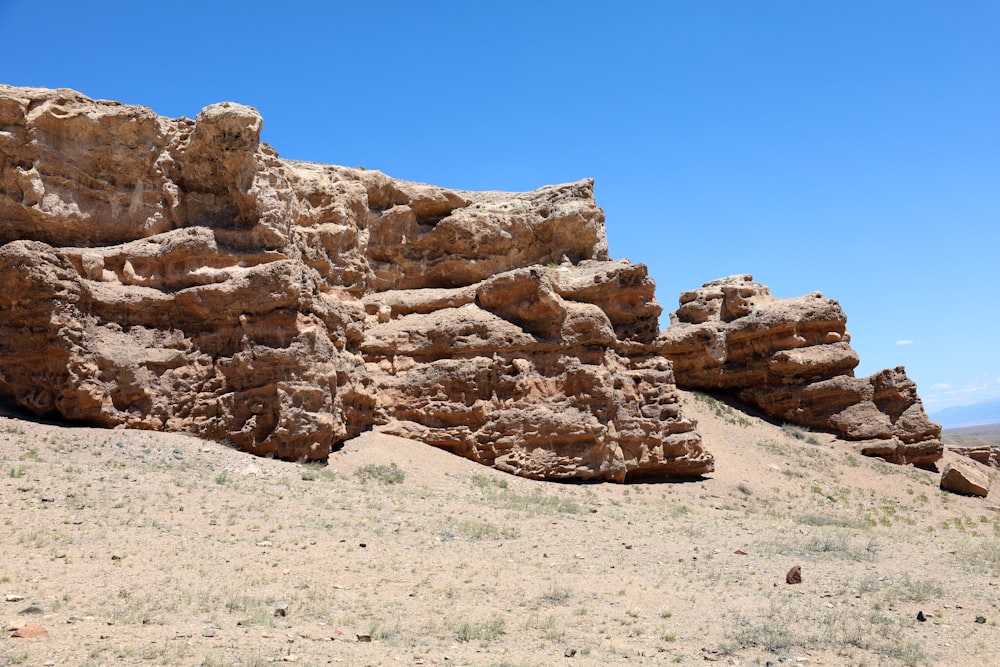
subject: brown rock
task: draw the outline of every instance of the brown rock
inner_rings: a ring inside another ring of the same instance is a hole
[[[947,449],[953,452],[974,460],[981,464],[995,468],[1000,468],[1000,447],[994,446],[988,444],[977,446],[960,446],[948,445]]]
[[[796,565],[789,570],[786,575],[786,584],[797,584],[802,583],[801,566]]]
[[[10,638],[40,638],[48,636],[48,631],[40,625],[34,624],[30,624],[21,627],[13,631]]]
[[[703,451],[693,423],[681,415],[669,362],[642,341],[650,340],[645,321],[617,316],[613,282],[628,274],[629,290],[621,298],[636,301],[635,285],[644,286],[646,311],[658,312],[644,267],[621,262],[583,262],[578,266],[532,267],[499,274],[476,285],[472,298],[458,298],[458,291],[424,290],[392,293],[392,320],[369,327],[361,348],[376,383],[382,431],[427,442],[500,469],[530,477],[622,480],[644,476],[696,476],[712,470],[712,457]],[[617,328],[605,308],[616,316]],[[613,265],[597,271],[596,264]]]
[[[939,487],[945,490],[964,495],[986,497],[989,491],[990,481],[988,473],[980,469],[972,462],[954,461],[946,464],[943,469]]]
[[[373,427],[416,438],[514,473],[539,478],[624,479],[641,475],[698,475],[712,470],[713,461],[679,407],[670,364],[655,345],[660,310],[644,265],[608,261],[603,211],[594,202],[592,180],[549,186],[527,193],[467,192],[395,180],[379,172],[283,160],[260,139],[262,119],[254,108],[227,102],[206,107],[195,120],[163,118],[142,107],[92,100],[75,91],[0,87],[0,249],[0,397],[35,413],[97,425],[182,431],[229,442],[255,454],[305,460],[324,459],[332,446]]]
[[[706,283],[702,288],[681,294],[679,309],[671,314],[671,326],[659,336],[664,355],[673,361],[678,387],[723,391],[762,410],[768,416],[795,424],[830,431],[847,440],[858,441],[861,453],[896,463],[930,466],[941,457],[940,426],[929,421],[915,388],[902,367],[884,370],[867,378],[853,377],[859,358],[851,346],[844,313],[838,303],[818,293],[790,299],[774,298],[767,287],[753,281],[750,275],[738,275]]]

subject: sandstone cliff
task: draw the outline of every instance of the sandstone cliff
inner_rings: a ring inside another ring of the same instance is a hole
[[[0,87],[0,397],[42,415],[96,425],[186,431],[225,441],[256,454],[306,460],[323,459],[337,443],[372,427],[418,439],[514,473],[531,477],[623,480],[643,475],[700,475],[714,467],[693,425],[680,411],[670,363],[660,352],[654,287],[643,266],[609,260],[602,211],[594,202],[592,182],[584,181],[522,193],[466,192],[391,179],[379,172],[285,160],[260,140],[261,116],[251,108],[226,102],[205,108],[195,120],[162,118],[146,108],[93,100],[73,91]]]
[[[679,387],[722,391],[756,407],[769,416],[790,423],[829,431],[857,443],[862,453],[896,463],[929,466],[942,457],[941,426],[929,421],[912,381],[908,379],[902,367],[884,370],[867,378],[853,377],[859,358],[851,346],[844,313],[839,304],[818,293],[791,299],[774,298],[767,287],[753,281],[750,275],[738,275],[706,283],[701,288],[680,294],[680,307],[671,314],[671,326],[659,337],[663,353],[672,360]]]

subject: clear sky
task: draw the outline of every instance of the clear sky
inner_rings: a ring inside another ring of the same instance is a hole
[[[285,157],[378,169],[395,177],[466,189],[530,190],[543,185],[594,176],[598,202],[606,211],[611,256],[648,264],[664,308],[675,309],[679,292],[726,275],[749,272],[783,298],[818,291],[841,302],[861,360],[858,375],[905,364],[930,411],[1000,396],[1000,280],[1000,3],[995,0],[896,0],[476,1],[174,2],[0,0],[0,30],[4,51],[0,82],[18,85],[74,88],[90,96],[149,106],[162,115],[194,117],[207,103],[229,100],[256,106],[265,118],[263,137]]]

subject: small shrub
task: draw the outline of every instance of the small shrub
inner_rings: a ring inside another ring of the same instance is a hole
[[[507,489],[509,485],[507,479],[499,479],[491,476],[476,474],[474,474],[471,479],[472,485],[478,488],[487,489],[493,487],[501,489]]]
[[[695,399],[707,405],[714,412],[715,416],[724,421],[739,426],[743,428],[747,428],[753,425],[753,421],[742,413],[720,400],[706,394],[698,392],[693,392]]]
[[[859,529],[870,527],[870,524],[863,520],[851,517],[844,517],[830,514],[810,513],[795,513],[792,518],[795,522],[806,525],[817,526],[835,526],[845,528]]]
[[[817,445],[821,444],[819,440],[806,429],[802,427],[792,424],[786,423],[782,425],[782,431],[786,435],[795,439],[804,441],[810,444]]]
[[[478,623],[473,623],[465,622],[457,629],[456,638],[462,642],[467,642],[475,640],[490,641],[497,639],[505,633],[505,619],[500,616],[494,616],[492,619]]]
[[[355,475],[363,484],[370,482],[374,482],[387,485],[400,484],[405,480],[405,473],[394,462],[389,465],[379,464],[368,464],[361,467],[356,470]]]
[[[20,426],[15,423],[11,422],[7,423],[5,419],[5,423],[0,424],[0,433],[16,435],[24,435],[25,433],[24,429]]]
[[[486,521],[464,520],[458,520],[449,523],[448,528],[439,535],[441,541],[449,541],[458,537],[470,540],[493,540],[512,539],[518,537],[520,533],[517,528],[496,525]]]
[[[572,592],[570,589],[556,586],[554,586],[542,596],[542,600],[547,603],[556,605],[566,603],[572,596]]]
[[[331,468],[324,462],[316,462],[312,463],[305,463],[300,465],[301,473],[301,479],[305,481],[317,481],[322,479],[333,480],[337,479],[338,474],[337,471]]]

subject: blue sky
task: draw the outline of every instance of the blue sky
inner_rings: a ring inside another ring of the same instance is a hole
[[[228,99],[256,106],[265,117],[264,136],[284,157],[378,169],[393,176],[457,188],[521,190],[592,176],[606,214],[611,255],[649,264],[663,307],[673,310],[679,292],[731,273],[751,273],[783,298],[819,290],[842,303],[861,360],[858,375],[905,364],[930,411],[1000,396],[1000,307],[996,306],[1000,201],[1000,4],[992,0],[863,0],[818,1],[784,0],[411,2],[103,2],[0,0],[0,32],[5,48],[0,82],[76,89],[92,97],[143,104],[164,115],[193,117],[207,104]]]

